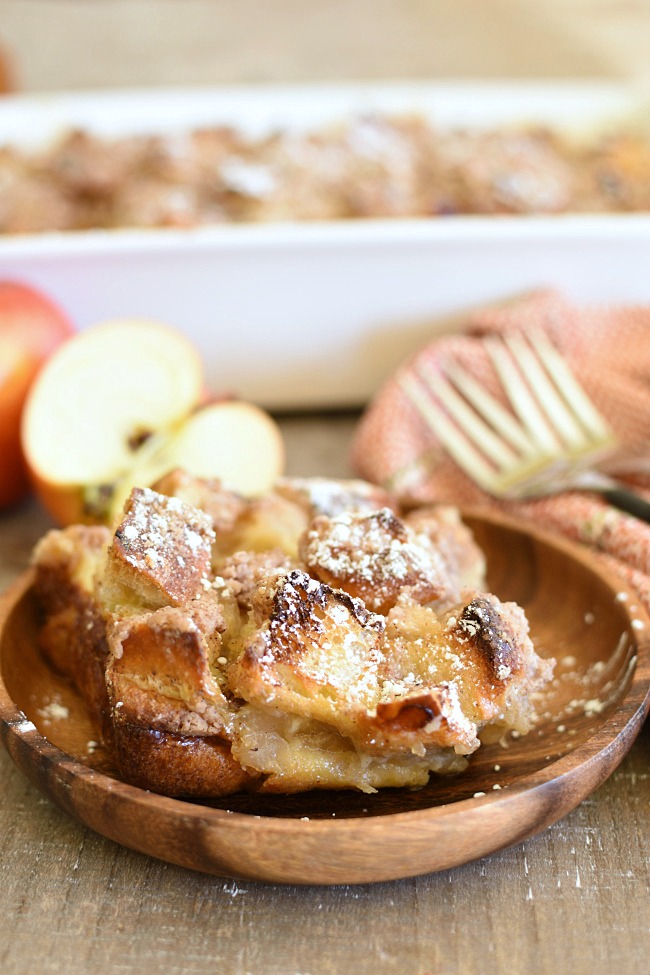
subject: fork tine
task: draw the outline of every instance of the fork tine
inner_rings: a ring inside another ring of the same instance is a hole
[[[570,449],[581,450],[589,446],[589,441],[584,431],[558,392],[555,386],[544,369],[535,350],[523,334],[506,336],[506,341],[511,352],[518,364],[537,400],[538,404],[545,414],[553,429]]]
[[[502,383],[505,392],[513,408],[535,444],[544,452],[553,455],[557,453],[560,445],[547,420],[530,391],[510,352],[499,338],[491,337],[485,340],[485,346]]]
[[[494,397],[456,363],[447,360],[440,371],[421,365],[416,373],[403,372],[398,381],[405,395],[449,455],[480,488],[497,497],[524,498],[552,493],[571,484],[584,486],[585,471],[615,446],[616,438],[548,338],[538,333],[487,337],[483,342],[501,382],[509,408]],[[591,478],[591,487],[604,482]]]
[[[476,449],[470,441],[444,413],[425,391],[420,381],[405,373],[399,380],[399,384],[409,400],[458,466],[468,474],[476,483],[489,492],[494,482],[494,469]]]
[[[420,375],[431,393],[435,396],[448,414],[455,419],[461,429],[485,455],[500,467],[512,466],[520,457],[502,440],[495,433],[456,391],[444,376],[423,364],[419,370]]]
[[[577,417],[587,431],[595,437],[607,440],[613,438],[613,432],[585,392],[583,388],[575,377],[568,364],[543,332],[535,330],[529,334],[529,339],[548,372],[553,378],[557,386]]]
[[[504,408],[503,404],[493,396],[485,389],[457,363],[450,360],[444,364],[445,373],[463,395],[474,407],[509,444],[526,456],[536,453],[536,448],[532,443],[530,437],[517,421],[510,411]]]

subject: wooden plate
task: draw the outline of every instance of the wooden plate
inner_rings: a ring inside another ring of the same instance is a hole
[[[221,876],[290,883],[343,884],[383,881],[454,867],[523,840],[564,816],[606,779],[629,749],[650,707],[650,619],[621,582],[602,568],[590,553],[497,516],[467,516],[489,560],[489,587],[503,599],[514,599],[525,608],[539,653],[557,658],[556,678],[540,703],[540,724],[527,736],[480,748],[464,774],[434,780],[418,791],[386,790],[372,796],[353,792],[316,792],[290,797],[238,796],[210,804],[169,799],[125,784],[115,774],[106,755],[92,743],[93,732],[76,692],[41,660],[36,645],[38,613],[28,572],[0,601],[0,725],[7,748],[14,761],[45,795],[86,825],[121,844],[178,865]]]

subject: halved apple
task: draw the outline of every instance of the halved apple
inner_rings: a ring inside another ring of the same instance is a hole
[[[263,493],[282,472],[285,454],[277,424],[262,410],[248,403],[224,401],[200,407],[204,391],[203,365],[197,350],[185,336],[168,326],[145,320],[119,320],[98,325],[78,334],[52,357],[32,387],[23,413],[22,442],[34,488],[45,508],[59,524],[104,522],[111,523],[134,485],[147,486],[171,469],[182,467],[192,474],[220,478],[225,486],[245,494]]]

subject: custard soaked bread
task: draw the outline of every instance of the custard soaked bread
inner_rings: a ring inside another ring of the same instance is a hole
[[[534,652],[523,610],[484,591],[484,559],[467,528],[452,507],[432,507],[402,514],[383,491],[364,482],[285,478],[265,497],[245,500],[213,482],[173,472],[152,488],[134,488],[115,532],[77,526],[48,533],[35,550],[37,587],[46,613],[40,643],[51,662],[75,681],[125,780],[168,795],[215,797],[246,789],[284,794],[318,788],[357,788],[370,793],[381,787],[425,785],[431,773],[461,771],[483,739],[531,728],[533,695],[551,676],[553,664]]]

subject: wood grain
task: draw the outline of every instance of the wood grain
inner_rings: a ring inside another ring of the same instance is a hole
[[[617,598],[621,582],[604,571],[592,555],[497,516],[477,515],[469,518],[490,566],[489,588],[505,599],[515,599],[527,610],[535,643],[543,654],[557,658],[558,676],[539,706],[542,720],[530,735],[482,748],[465,774],[434,779],[422,790],[382,790],[372,797],[352,792],[314,792],[292,797],[237,796],[209,804],[183,802],[141,791],[117,780],[101,751],[87,749],[92,730],[75,692],[51,673],[36,651],[38,609],[31,593],[32,575],[27,573],[0,603],[0,728],[12,758],[42,792],[74,817],[110,839],[175,864],[223,876],[289,883],[348,884],[391,880],[457,866],[522,840],[562,818],[606,779],[631,747],[650,705],[650,621],[641,609]]]

